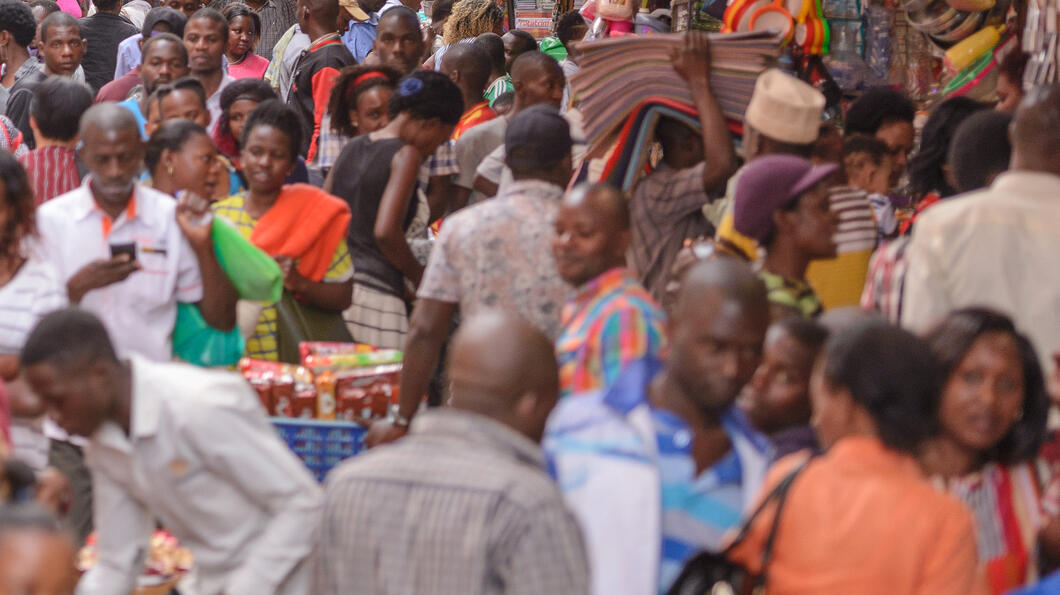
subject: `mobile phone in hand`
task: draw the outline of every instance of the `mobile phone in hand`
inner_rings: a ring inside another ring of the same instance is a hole
[[[128,254],[130,263],[136,260],[136,244],[132,242],[126,243],[116,243],[110,244],[111,257],[115,258],[123,254]]]

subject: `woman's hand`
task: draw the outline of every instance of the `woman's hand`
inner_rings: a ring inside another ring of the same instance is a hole
[[[283,274],[284,284],[284,288],[289,291],[295,293],[302,293],[306,290],[310,281],[298,272],[298,261],[288,256],[279,255],[274,258],[279,265]]]
[[[212,227],[212,213],[210,209],[210,203],[205,199],[192,192],[182,191],[178,193],[178,201],[176,213],[177,222],[182,232],[196,251],[213,250]]]

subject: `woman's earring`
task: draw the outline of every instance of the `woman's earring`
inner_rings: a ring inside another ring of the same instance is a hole
[[[169,175],[173,175],[174,171],[172,166],[169,166],[167,169],[167,174]]]

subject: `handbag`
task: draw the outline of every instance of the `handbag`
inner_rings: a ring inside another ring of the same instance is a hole
[[[811,459],[807,459],[790,472],[763,500],[744,524],[735,540],[722,553],[701,552],[689,560],[676,580],[668,591],[668,595],[757,595],[765,592],[768,565],[771,559],[782,509],[789,489],[796,477],[807,465]],[[728,559],[729,552],[746,537],[753,523],[768,505],[776,500],[776,512],[761,557],[761,572],[756,576],[740,564],[732,562]]]
[[[291,292],[284,291],[281,299],[276,303],[277,313],[277,333],[278,361],[295,364],[300,363],[299,342],[318,341],[352,343],[353,339],[340,312],[326,310],[304,304],[298,301]]]

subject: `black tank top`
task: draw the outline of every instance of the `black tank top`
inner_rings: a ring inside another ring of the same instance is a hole
[[[400,139],[384,139],[373,142],[367,134],[356,137],[345,146],[334,165],[333,194],[345,200],[350,207],[352,215],[347,238],[357,281],[399,297],[404,298],[404,277],[401,271],[388,261],[379,248],[374,236],[374,230],[382,196],[389,181],[393,156],[406,144]],[[415,216],[417,201],[413,190],[402,229],[407,229]]]

